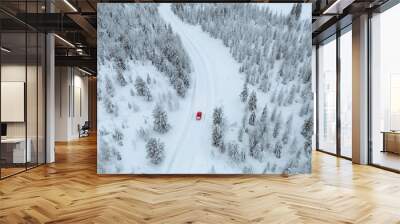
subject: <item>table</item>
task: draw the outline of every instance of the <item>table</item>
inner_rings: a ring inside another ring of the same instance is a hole
[[[383,133],[383,151],[381,152],[389,152],[393,153],[400,154],[400,131],[384,131],[380,133]]]
[[[32,143],[30,138],[24,139],[26,138],[4,138],[6,139],[1,139],[1,157],[8,163],[20,164],[21,163],[31,162],[32,155],[31,152],[31,145]],[[25,146],[26,142],[28,143],[25,152]]]

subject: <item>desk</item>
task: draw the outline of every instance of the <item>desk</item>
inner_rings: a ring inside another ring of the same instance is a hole
[[[31,156],[32,158],[31,151],[31,140],[29,137],[26,141],[28,143],[26,148],[27,150],[25,151],[25,138],[7,138],[5,139],[1,139],[1,147],[2,152],[1,153],[2,159],[3,159],[8,163],[12,163],[17,164],[22,163],[31,162]]]
[[[396,131],[397,132],[387,131],[386,132],[382,132],[383,134],[383,151],[381,152],[390,152],[398,154],[400,154],[400,132]]]

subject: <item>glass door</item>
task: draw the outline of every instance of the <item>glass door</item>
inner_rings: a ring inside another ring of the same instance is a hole
[[[337,80],[336,63],[336,36],[333,36],[324,43],[320,44],[318,50],[318,57],[317,61],[318,65],[318,134],[318,144],[317,146],[318,150],[324,151],[329,153],[336,154],[337,147],[336,142],[337,123],[336,122],[336,102],[337,88],[336,84]]]
[[[370,137],[372,142],[370,152],[370,162],[374,165],[393,170],[400,171],[400,82],[400,65],[399,61],[400,43],[400,34],[397,29],[400,18],[400,3],[381,13],[374,14],[371,20],[371,67],[372,65],[370,88],[371,94],[370,101]]]
[[[1,178],[6,177],[26,170],[27,162],[31,162],[32,156],[31,151],[27,150],[27,146],[26,101],[26,92],[27,68],[26,64],[27,58],[27,37],[25,32],[18,32],[4,33],[1,34],[1,45],[2,49],[1,54],[1,92],[1,104],[0,108],[1,114],[1,143],[0,147],[1,153]]]
[[[352,158],[352,38],[351,25],[342,31],[340,38],[340,155],[348,158]]]

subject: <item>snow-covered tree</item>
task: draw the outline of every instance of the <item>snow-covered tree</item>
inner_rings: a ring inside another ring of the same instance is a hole
[[[223,135],[221,127],[219,124],[215,124],[213,127],[212,136],[212,145],[216,147],[219,147],[222,143],[222,137]]]
[[[285,130],[282,136],[282,143],[285,145],[289,142],[290,134],[292,130],[292,126],[293,116],[290,116],[286,122],[285,129]]]
[[[107,113],[112,114],[114,116],[118,116],[118,108],[119,108],[114,102],[113,103],[109,97],[107,97],[103,99],[103,105]]]
[[[227,147],[228,155],[233,162],[238,163],[245,162],[246,158],[246,156],[245,152],[241,151],[239,148],[239,144],[233,141],[234,142],[229,142]]]
[[[161,139],[151,138],[147,141],[146,146],[147,156],[146,156],[150,161],[152,164],[157,165],[161,163],[164,159],[165,155],[164,143],[163,143],[159,140]]]
[[[302,127],[301,133],[306,139],[310,139],[312,137],[313,133],[313,118],[311,117],[309,118],[308,119],[304,121],[304,123]]]
[[[146,81],[149,86],[151,83],[151,79],[149,75],[150,74],[147,74]]]
[[[213,124],[216,125],[221,125],[223,121],[223,112],[222,107],[216,107],[215,109],[214,107],[213,118]]]
[[[164,133],[168,132],[170,128],[170,124],[168,123],[168,119],[167,112],[158,104],[157,104],[153,111],[153,130],[160,133]]]
[[[222,141],[221,142],[219,148],[220,153],[225,153],[226,149],[225,143]]]
[[[290,13],[291,15],[295,16],[296,19],[299,19],[300,15],[301,17],[302,9],[302,4],[294,4]]]
[[[268,119],[268,109],[266,104],[263,109],[262,113],[260,117],[260,122],[266,123]]]
[[[137,76],[135,81],[135,85],[136,91],[139,96],[145,96],[146,93],[149,92],[148,88],[146,84],[140,76]]]
[[[152,101],[153,98],[149,88],[146,88],[145,90],[144,97],[146,101]]]
[[[113,97],[115,93],[115,88],[114,86],[109,78],[106,78],[105,81],[105,91],[108,97]]]
[[[252,129],[254,130],[249,131],[248,135],[249,139],[248,137],[249,148],[251,151],[251,149],[256,147],[259,142],[258,133],[257,134],[257,129]]]
[[[255,125],[256,115],[255,111],[252,111],[249,118],[249,123],[248,121],[249,125],[250,125],[254,126]]]
[[[238,132],[238,141],[241,142],[243,141],[244,129],[245,128],[240,128]]]
[[[114,134],[113,132],[112,137],[115,143],[116,142],[119,146],[123,146],[124,135],[122,134],[124,133],[120,132],[122,131],[116,128],[114,131]]]
[[[279,112],[276,122],[275,120],[275,125],[273,131],[273,137],[276,138],[277,138],[280,133],[282,125],[282,120],[281,115]]]
[[[275,145],[274,149],[274,153],[277,159],[278,157],[278,159],[281,158],[282,148],[283,148],[281,143],[278,141]]]
[[[250,96],[248,102],[248,107],[250,111],[255,111],[257,108],[257,97],[255,91],[253,91]]]
[[[262,160],[262,154],[261,149],[259,143],[260,139],[256,128],[255,130],[249,133],[249,152],[250,156],[260,161]]]
[[[247,100],[248,95],[248,91],[247,82],[246,82],[243,87],[243,89],[240,94],[240,98],[242,102],[246,102]]]
[[[184,82],[180,79],[176,79],[175,84],[175,86],[174,86],[176,90],[178,95],[182,97],[184,97],[186,93],[186,89],[184,85]]]
[[[99,164],[102,165],[109,164],[115,161],[120,161],[122,158],[120,152],[111,144],[107,141],[106,141],[104,135],[101,139],[100,137],[100,143],[102,147],[102,149],[99,154],[98,159]]]
[[[121,71],[117,71],[117,78],[116,78],[119,85],[122,86],[122,87],[127,85],[127,82],[124,76]]]

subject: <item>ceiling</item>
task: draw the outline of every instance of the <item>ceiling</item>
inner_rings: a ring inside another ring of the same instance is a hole
[[[41,32],[54,32],[58,35],[55,39],[56,49],[56,65],[70,65],[83,67],[94,72],[96,71],[96,37],[97,15],[96,11],[97,3],[106,2],[138,2],[136,1],[98,0],[47,0],[47,5],[45,0],[1,0],[0,5],[0,18],[2,31],[13,33],[29,28]],[[335,32],[337,28],[351,24],[352,17],[364,12],[380,6],[389,0],[312,0],[296,1],[270,0],[266,2],[305,2],[312,3],[313,39],[314,44],[320,41]]]

